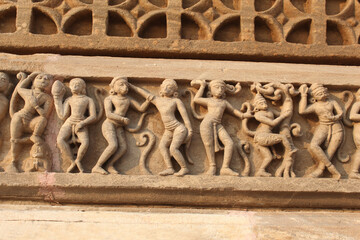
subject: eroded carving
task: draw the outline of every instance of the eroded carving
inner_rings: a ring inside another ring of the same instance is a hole
[[[124,128],[126,126],[130,123],[130,119],[125,116],[130,106],[140,112],[145,112],[153,97],[150,93],[142,96],[147,100],[141,105],[136,101],[127,96],[129,88],[138,93],[145,93],[142,91],[137,91],[138,88],[128,82],[127,78],[117,77],[111,81],[110,86],[111,88],[109,96],[104,99],[104,104],[106,119],[102,125],[102,132],[108,144],[104,151],[99,158],[97,163],[92,170],[93,173],[105,174],[112,173],[120,174],[114,167],[114,163],[122,157],[127,150],[127,146]],[[137,128],[131,129],[127,128],[128,131],[135,132],[139,130],[142,124],[144,117],[141,117]],[[107,161],[107,171],[102,167]]]
[[[10,102],[10,110],[11,122],[10,126],[11,144],[10,153],[11,161],[5,170],[8,172],[18,172],[18,166],[20,151],[21,153],[22,144],[31,142],[35,144],[45,145],[45,143],[42,136],[45,130],[47,123],[47,119],[51,111],[52,102],[52,98],[46,91],[50,84],[52,77],[51,75],[40,73],[33,73],[28,76],[24,73],[19,73],[18,76],[19,81],[12,95]],[[19,99],[23,99],[24,105],[21,110],[17,110],[19,106]],[[30,137],[24,134],[27,133],[31,133]]]
[[[338,150],[344,139],[344,129],[342,121],[343,115],[344,113],[342,108],[336,100],[331,99],[327,89],[322,84],[314,83],[308,88],[306,84],[301,85],[299,89],[301,95],[301,99],[299,103],[299,113],[303,115],[313,113],[319,118],[319,124],[315,130],[308,150],[311,154],[313,158],[317,163],[317,168],[308,176],[316,178],[322,175],[326,167],[331,174],[333,178],[340,179],[341,175],[331,161],[337,151],[337,157],[340,161],[345,162],[349,161],[349,156],[343,158]],[[308,105],[308,94],[310,92],[312,104]],[[323,143],[325,146],[324,150],[322,147]]]
[[[297,150],[292,141],[291,134],[291,128],[290,123],[293,111],[293,103],[290,92],[295,90],[292,85],[286,85],[278,83],[275,84],[271,83],[263,86],[259,83],[256,83],[251,87],[256,94],[253,101],[254,110],[250,104],[243,105],[249,110],[251,108],[254,119],[260,123],[254,132],[247,127],[248,117],[243,122],[243,128],[246,134],[254,138],[254,144],[256,149],[260,154],[262,161],[260,168],[256,171],[255,176],[260,177],[270,177],[271,173],[267,172],[266,169],[270,163],[275,158],[281,159],[281,156],[276,153],[274,145],[281,143],[284,148],[283,162],[276,172],[275,176],[295,177],[293,170],[294,155]],[[268,106],[267,102],[264,96],[273,100],[279,100],[284,96],[284,100],[280,112]],[[276,126],[280,126],[279,134],[272,131]]]
[[[57,137],[57,144],[61,152],[63,160],[71,161],[71,165],[68,167],[67,172],[70,172],[77,166],[80,173],[84,173],[84,169],[81,162],[89,146],[89,141],[88,126],[94,123],[100,119],[102,115],[103,109],[101,101],[97,93],[96,95],[100,105],[100,109],[99,114],[97,114],[94,100],[86,95],[86,84],[84,80],[80,78],[73,78],[69,84],[72,95],[63,102],[63,99],[66,92],[65,86],[58,80],[53,84],[52,93],[54,97],[54,102],[56,111],[59,118],[65,121],[61,127]],[[71,148],[70,144],[75,145],[73,149]]]
[[[240,83],[235,86],[227,84],[221,80],[212,80],[209,84],[204,80],[194,80],[191,82],[191,86],[199,88],[193,100],[194,103],[208,108],[208,112],[204,117],[197,114],[194,108],[192,112],[197,119],[202,119],[200,126],[200,134],[206,151],[206,155],[209,163],[209,168],[206,173],[208,175],[216,175],[216,170],[215,153],[221,150],[224,150],[224,157],[223,164],[220,170],[220,175],[238,176],[239,174],[231,169],[230,165],[234,148],[234,143],[227,131],[221,123],[224,112],[226,111],[241,119],[246,115],[234,108],[226,99],[226,92],[233,94],[240,92],[241,88]],[[209,88],[210,97],[203,97],[206,86],[210,87]],[[220,140],[223,145],[221,147],[219,140]]]
[[[163,157],[167,169],[166,169],[158,174],[162,176],[172,175],[179,176],[183,176],[189,173],[189,170],[187,166],[186,161],[180,150],[181,145],[186,144],[186,152],[190,144],[193,131],[190,120],[183,102],[177,98],[178,94],[177,92],[178,86],[175,80],[171,79],[165,79],[160,86],[160,96],[154,96],[151,102],[155,105],[159,112],[163,123],[165,127],[165,131],[160,141],[159,146],[160,153]],[[173,157],[179,164],[181,169],[176,174],[170,158]],[[178,110],[184,122],[184,124],[177,119],[175,114]],[[146,97],[147,92],[141,89],[138,89],[139,93]],[[193,162],[187,154],[187,160],[192,164]]]

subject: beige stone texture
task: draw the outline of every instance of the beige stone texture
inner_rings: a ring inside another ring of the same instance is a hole
[[[359,212],[327,211],[286,211],[272,210],[264,211],[185,209],[180,208],[126,207],[104,207],[66,206],[8,205],[2,204],[0,208],[1,217],[0,221],[1,239],[11,239],[18,240],[36,239],[41,240],[50,238],[55,240],[70,239],[86,239],[90,240],[105,239],[116,239],[133,240],[154,239],[161,240],[172,239],[176,240],[187,239],[203,239],[220,240],[224,239],[249,240],[259,239],[264,240],[290,240],[295,239],[318,240],[354,240],[360,238],[358,227],[360,223],[360,216]]]

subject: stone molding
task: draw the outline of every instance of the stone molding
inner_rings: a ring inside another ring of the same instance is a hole
[[[135,0],[117,1],[89,0],[63,0],[47,1],[7,0],[0,4],[0,17],[2,21],[0,28],[0,49],[5,52],[28,53],[42,52],[68,54],[157,57],[222,59],[241,60],[259,60],[353,64],[359,64],[359,2],[355,0],[341,1],[302,1],[280,0],[273,1],[255,0],[217,0],[209,1],[175,0],[139,1]]]

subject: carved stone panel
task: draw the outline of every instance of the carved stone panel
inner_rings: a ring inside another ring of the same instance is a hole
[[[42,197],[50,201],[116,203],[239,206],[304,207],[359,207],[359,166],[358,149],[359,81],[360,72],[357,67],[319,66],[313,69],[306,65],[238,62],[234,63],[211,61],[138,59],[64,56],[50,55],[19,56],[2,54],[0,60],[2,67],[2,108],[5,113],[0,129],[3,142],[0,151],[2,181],[0,198],[24,197],[31,200]],[[304,200],[310,194],[314,194],[315,202],[309,203]],[[299,194],[298,199],[283,202],[293,194]],[[348,195],[345,201],[336,202],[337,197]],[[258,199],[252,203],[252,199],[263,195],[264,200]],[[199,202],[191,204],[192,197]],[[18,191],[22,188],[27,189],[24,193]]]
[[[178,0],[52,0],[8,0],[0,2],[0,50],[19,53],[47,52],[91,55],[177,57],[254,60],[290,61],[295,62],[303,61],[359,64],[359,15],[360,3],[356,0],[320,0],[316,1],[304,0]]]

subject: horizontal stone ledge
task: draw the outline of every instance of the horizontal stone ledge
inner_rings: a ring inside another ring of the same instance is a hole
[[[187,176],[180,178],[176,177],[144,176],[84,174],[46,173],[26,173],[16,174],[0,173],[0,200],[15,200],[44,201],[56,203],[107,204],[163,205],[189,206],[200,207],[245,207],[274,208],[360,208],[360,185],[358,180],[345,180],[298,178],[291,179],[275,178],[243,178],[237,177]]]
[[[244,82],[267,82],[278,81],[286,83],[312,83],[316,82],[336,86],[359,86],[360,82],[360,67],[354,66],[317,65],[303,64],[273,63],[222,61],[200,60],[170,59],[137,58],[105,57],[64,56],[52,54],[18,55],[1,53],[0,56],[0,70],[5,71],[10,71],[16,73],[21,71],[32,72],[42,72],[67,77],[72,77],[76,76],[86,78],[93,78],[98,81],[105,80],[109,82],[112,77],[119,76],[123,76],[135,78],[153,78],[157,80],[165,78],[181,79],[185,80],[200,79],[212,80],[217,79]]]

